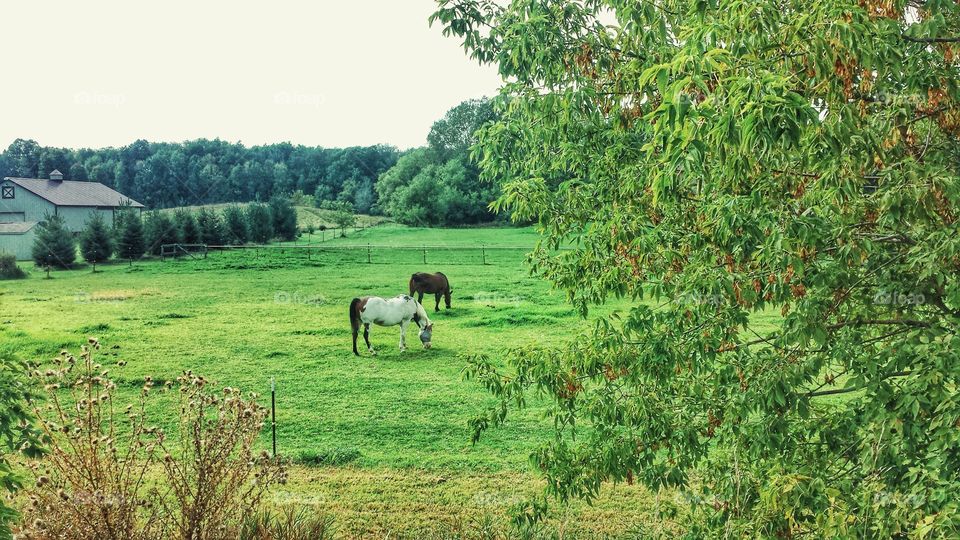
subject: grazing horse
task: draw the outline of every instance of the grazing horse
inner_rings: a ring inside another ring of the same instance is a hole
[[[419,272],[412,275],[409,282],[409,292],[411,296],[418,292],[418,302],[422,302],[424,293],[435,294],[436,304],[435,311],[439,311],[439,306],[441,295],[445,300],[446,309],[451,309],[451,295],[452,291],[447,278],[443,273],[438,272],[434,274],[424,273]]]
[[[419,337],[424,347],[430,349],[433,325],[421,304],[410,296],[401,295],[394,298],[386,299],[375,297],[354,298],[350,305],[350,318],[353,336],[353,353],[358,356],[357,341],[360,325],[364,326],[364,339],[371,354],[376,355],[369,341],[369,328],[371,323],[381,326],[388,326],[401,325],[399,349],[403,352],[406,348],[405,338],[407,325],[412,321],[419,327]]]

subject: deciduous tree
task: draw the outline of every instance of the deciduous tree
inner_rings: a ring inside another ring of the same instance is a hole
[[[954,2],[854,1],[658,2],[518,0],[505,5],[487,1],[443,0],[435,15],[476,60],[497,66],[507,82],[499,102],[502,119],[482,132],[477,150],[485,176],[502,181],[498,208],[537,222],[544,238],[531,257],[533,271],[565,290],[581,313],[612,298],[624,298],[630,307],[592,320],[581,336],[567,344],[534,345],[510,352],[510,369],[503,373],[490,358],[476,358],[469,370],[502,401],[474,422],[476,436],[502,421],[530,392],[548,397],[553,434],[532,455],[557,496],[594,498],[605,483],[640,481],[654,489],[669,486],[686,495],[682,521],[690,537],[951,537],[960,531],[960,399],[960,257],[960,170],[960,76],[956,54],[960,41],[960,5]]]

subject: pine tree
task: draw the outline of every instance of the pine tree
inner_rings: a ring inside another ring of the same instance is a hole
[[[175,218],[179,231],[180,242],[184,244],[196,244],[200,242],[200,232],[195,218],[191,212],[182,208],[176,212]]]
[[[114,245],[112,236],[101,215],[98,211],[86,224],[85,230],[82,233],[80,239],[80,250],[82,255],[85,260],[93,265],[93,271],[96,272],[96,263],[107,261],[112,256],[114,249]]]
[[[226,208],[223,213],[228,242],[232,245],[241,245],[246,243],[249,238],[249,231],[247,219],[241,207],[235,205],[231,205]]]
[[[200,239],[203,244],[210,245],[223,245],[225,242],[225,233],[223,221],[218,213],[207,208],[202,208],[198,214],[197,219],[198,228],[200,233]]]
[[[162,246],[166,244],[173,244],[180,243],[179,231],[177,226],[169,215],[164,212],[155,211],[148,214],[145,225],[145,234],[147,251],[154,255],[160,255],[162,252]]]
[[[32,249],[32,258],[38,266],[47,267],[69,268],[76,259],[76,242],[72,232],[66,228],[61,217],[55,215],[48,217],[39,224]]]
[[[274,233],[271,212],[269,207],[260,203],[253,203],[248,207],[247,214],[247,219],[249,228],[250,240],[257,243],[267,243],[274,237]]]
[[[132,263],[134,259],[139,259],[145,254],[145,238],[143,225],[139,214],[132,210],[125,210],[120,213],[126,215],[121,219],[122,227],[119,231],[119,238],[117,246],[117,255],[122,258],[126,259]]]
[[[271,200],[270,205],[274,234],[281,239],[289,241],[295,239],[298,231],[297,226],[297,216],[296,211],[287,198],[281,197],[275,197]]]

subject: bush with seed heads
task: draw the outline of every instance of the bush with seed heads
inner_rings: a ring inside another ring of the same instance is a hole
[[[236,538],[244,516],[256,512],[269,486],[286,481],[286,471],[278,460],[255,452],[253,447],[266,416],[253,395],[245,396],[235,389],[227,389],[220,395],[211,389],[212,383],[189,372],[161,386],[159,392],[176,392],[179,397],[180,427],[174,435],[150,423],[147,412],[156,382],[147,376],[140,392],[125,403],[107,369],[94,361],[94,352],[101,347],[97,339],[91,338],[77,357],[63,350],[46,371],[34,370],[33,376],[43,381],[48,397],[45,408],[36,404],[34,412],[50,448],[46,456],[29,464],[37,481],[25,490],[27,502],[18,534],[23,538],[81,540],[105,538],[129,540],[175,539],[186,540],[214,540]]]

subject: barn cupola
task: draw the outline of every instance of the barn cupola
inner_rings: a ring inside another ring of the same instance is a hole
[[[50,173],[49,178],[52,181],[62,181],[63,179],[63,175],[60,171],[55,169]]]

